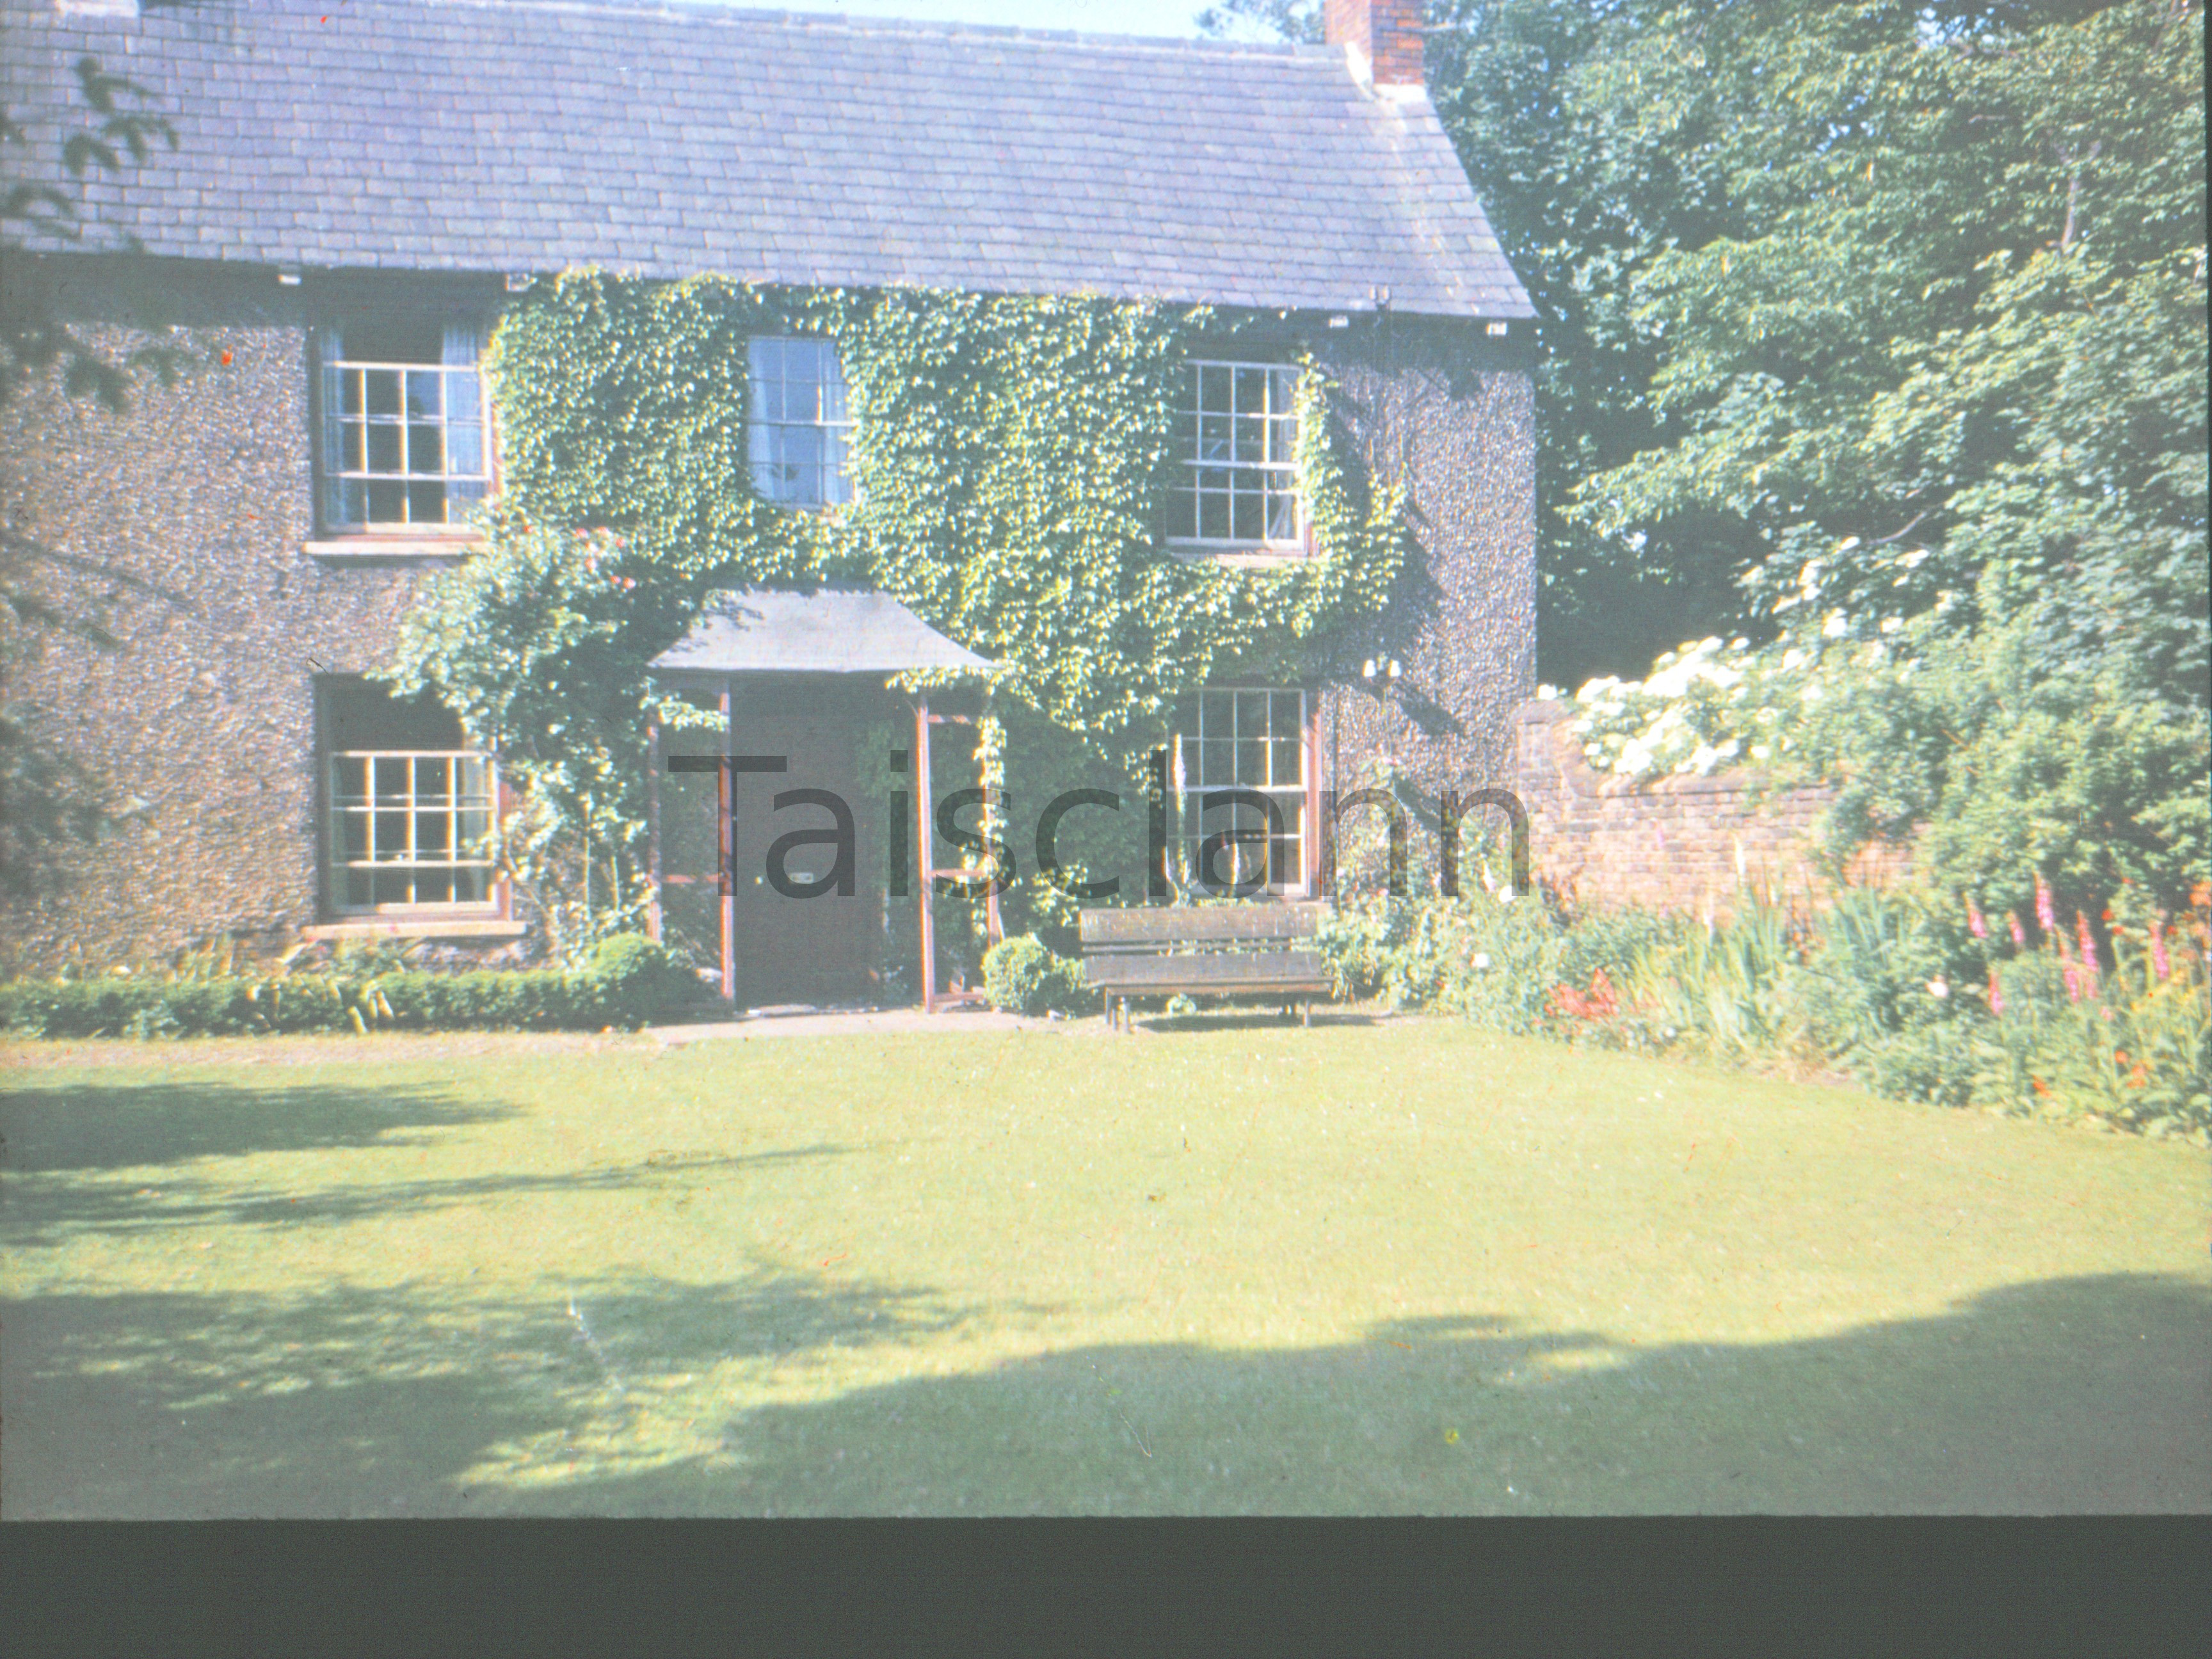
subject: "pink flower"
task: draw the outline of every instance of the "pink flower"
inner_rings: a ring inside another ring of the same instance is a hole
[[[2063,970],[2069,1002],[2077,1003],[2081,1000],[2081,992],[2076,968],[2069,961]]]
[[[2008,912],[2008,919],[2011,936],[2017,948],[2026,949],[2027,939],[2023,925],[2015,912]]]
[[[2005,1004],[2001,988],[1993,973],[1986,992],[1989,1006],[1992,1015],[2002,1015]]]
[[[1970,931],[1977,939],[1984,939],[1989,936],[1984,919],[1970,894],[1966,900]]]
[[[2055,930],[2057,924],[2052,892],[2039,871],[2034,875],[2037,916],[2040,927],[2046,934]]]
[[[2076,910],[2076,933],[2083,970],[2094,985],[2098,972],[2099,958],[2093,935],[2084,913]]]
[[[2165,918],[2162,912],[2158,914],[2150,930],[2150,955],[2154,977],[2162,981],[2169,976],[2169,963],[2165,939]]]

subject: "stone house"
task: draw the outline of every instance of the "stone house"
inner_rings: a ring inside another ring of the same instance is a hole
[[[1243,324],[1224,359],[1194,362],[1186,397],[1191,481],[1171,511],[1160,557],[1261,561],[1307,557],[1296,472],[1272,441],[1217,454],[1216,429],[1277,430],[1296,353],[1317,358],[1363,457],[1405,481],[1418,550],[1382,617],[1340,631],[1306,684],[1219,686],[1182,719],[1182,790],[1255,789],[1280,807],[1261,884],[1279,897],[1319,892],[1318,802],[1383,752],[1427,790],[1511,781],[1515,709],[1534,689],[1533,314],[1423,89],[1417,0],[1330,0],[1323,47],[1140,40],[584,0],[4,0],[6,94],[19,172],[69,185],[120,243],[12,238],[10,284],[37,285],[88,339],[127,349],[148,288],[208,371],[142,387],[122,415],[40,381],[0,407],[9,559],[59,606],[97,611],[106,642],[46,632],[6,665],[10,718],[114,805],[112,827],[0,915],[9,965],[131,962],[228,934],[264,949],[304,939],[434,938],[476,952],[528,946],[529,919],[469,842],[499,798],[498,756],[472,752],[449,715],[392,701],[371,680],[423,574],[471,555],[470,509],[499,486],[497,434],[477,360],[507,296],[538,275],[591,265],[658,279],[708,270],[777,285],[1074,293],[1206,304]],[[973,654],[890,599],[847,594],[839,617],[763,595],[772,624],[703,629],[671,658],[672,677],[738,699],[740,749],[760,720],[830,720],[878,696],[902,651],[948,662]],[[750,351],[755,486],[799,507],[840,499],[843,410],[835,349],[779,338]],[[177,135],[122,174],[67,180],[56,159],[89,118],[73,67],[87,57],[131,80]],[[840,990],[835,929],[744,912],[785,974],[748,996]]]

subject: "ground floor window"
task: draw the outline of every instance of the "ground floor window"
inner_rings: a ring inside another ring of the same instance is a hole
[[[433,701],[401,702],[369,683],[327,685],[323,693],[325,795],[327,805],[325,845],[331,908],[339,914],[489,907],[497,897],[488,844],[496,805],[496,772],[493,757],[466,744],[456,717]]]
[[[1303,896],[1306,888],[1308,752],[1306,693],[1273,687],[1206,690],[1187,728],[1178,734],[1174,763],[1180,801],[1181,860],[1186,879],[1196,890],[1219,896]]]

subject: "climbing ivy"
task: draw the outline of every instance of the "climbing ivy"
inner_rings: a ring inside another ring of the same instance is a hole
[[[992,779],[1088,774],[1131,784],[1181,702],[1220,669],[1289,679],[1331,626],[1382,607],[1411,544],[1397,487],[1370,487],[1329,404],[1328,379],[1309,361],[1298,382],[1298,464],[1315,555],[1272,568],[1178,558],[1163,543],[1176,406],[1190,343],[1237,329],[1209,311],[1091,296],[1006,297],[921,289],[791,291],[707,276],[669,284],[578,270],[536,283],[501,319],[485,364],[502,442],[502,486],[481,554],[429,580],[404,625],[388,677],[402,691],[436,689],[478,742],[495,745],[525,805],[502,828],[500,852],[562,945],[575,946],[634,921],[644,901],[646,720],[695,726],[720,718],[653,691],[647,669],[719,590],[854,580],[884,590],[993,665]],[[780,508],[753,492],[745,447],[746,339],[784,331],[825,334],[838,344],[854,414],[854,502],[818,512]],[[1085,832],[1071,819],[1069,863],[1083,866]]]

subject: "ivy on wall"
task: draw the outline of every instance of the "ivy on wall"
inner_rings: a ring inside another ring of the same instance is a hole
[[[991,755],[999,778],[1134,777],[1181,702],[1218,669],[1290,680],[1332,626],[1382,608],[1411,545],[1397,489],[1370,487],[1310,362],[1298,386],[1298,464],[1315,556],[1267,569],[1176,558],[1161,539],[1186,354],[1196,336],[1236,331],[1206,311],[1087,296],[1006,297],[925,290],[771,290],[711,276],[663,284],[581,270],[537,283],[502,319],[485,364],[503,447],[501,488],[482,554],[430,580],[405,625],[389,677],[401,691],[436,689],[479,742],[496,745],[523,805],[502,828],[501,855],[564,947],[635,924],[644,903],[647,716],[683,727],[719,718],[653,690],[647,665],[681,636],[713,592],[743,586],[859,581],[891,593],[942,632],[999,665],[990,686],[1006,726]],[[754,494],[745,454],[746,339],[783,331],[823,332],[837,342],[854,412],[854,502],[819,512],[780,508]],[[1119,823],[1070,824],[1070,865],[1099,862],[1098,840],[1143,816],[1124,811]]]

